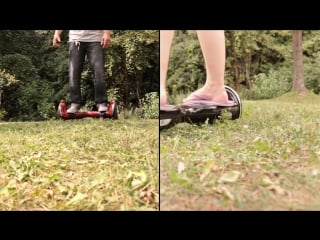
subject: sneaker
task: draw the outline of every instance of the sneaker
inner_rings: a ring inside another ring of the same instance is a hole
[[[108,106],[104,103],[100,103],[102,104],[98,104],[98,111],[100,112],[104,112],[108,111]]]
[[[74,113],[78,112],[80,108],[80,104],[75,103],[71,103],[71,105],[69,109],[68,108],[67,113]]]

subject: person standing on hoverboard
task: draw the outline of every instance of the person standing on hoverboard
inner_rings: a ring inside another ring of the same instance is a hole
[[[225,36],[223,30],[197,30],[197,34],[204,58],[206,70],[206,81],[204,86],[190,94],[188,97],[183,100],[183,104],[194,103],[204,105],[231,106],[235,104],[233,101],[228,100],[228,96],[224,86],[225,63],[226,56],[225,49]],[[167,101],[166,81],[169,61],[170,51],[174,34],[174,30],[160,30],[160,109],[164,110],[171,107],[170,106]]]
[[[111,43],[110,30],[69,30],[69,88],[71,105],[67,112],[68,113],[74,113],[78,112],[81,106],[82,102],[81,90],[80,86],[81,74],[83,70],[84,61],[86,56],[94,74],[95,82],[94,80],[95,92],[95,101],[98,107],[98,112],[103,112],[108,111],[106,91],[106,84],[104,74],[104,48],[108,47]],[[63,30],[55,30],[52,42],[53,42],[53,47],[57,48],[62,39],[60,37]]]

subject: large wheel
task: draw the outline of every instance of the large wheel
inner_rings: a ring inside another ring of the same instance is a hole
[[[113,115],[112,113],[112,119],[116,119],[115,120],[119,118],[119,108],[117,103],[116,100],[112,106],[113,110],[112,108]]]
[[[160,130],[167,129],[173,126],[174,124],[174,123],[173,119],[162,119],[158,120],[160,121]]]
[[[230,107],[213,107],[211,110],[211,107],[202,109],[197,113],[192,114],[188,116],[187,114],[185,117],[185,121],[194,124],[200,124],[198,125],[205,123],[206,121],[210,124],[214,124],[215,120],[221,118],[223,113],[228,113],[225,117],[230,120],[234,120],[240,117],[242,109],[241,100],[239,96],[235,90],[228,86],[224,86],[227,93],[228,97],[229,100],[233,101],[237,105]]]
[[[232,120],[240,118],[242,113],[242,105],[241,100],[239,96],[235,90],[228,86],[225,86],[226,91],[228,95],[229,100],[231,100],[235,102],[236,104],[237,105],[229,109],[232,114],[231,120],[232,118]]]
[[[63,115],[63,113],[60,105],[59,104],[57,111],[57,115],[60,117],[64,116]]]
[[[169,128],[173,126],[181,121],[181,114],[180,109],[179,107],[175,107],[169,111],[163,111],[160,109],[160,116],[159,122],[160,130]]]
[[[65,119],[68,115],[67,110],[68,107],[66,103],[64,102],[66,101],[61,100],[61,101],[58,107],[57,111],[57,115],[61,118]]]

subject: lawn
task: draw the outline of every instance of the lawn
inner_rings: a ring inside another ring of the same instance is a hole
[[[289,93],[279,98],[259,101],[243,101],[243,113],[241,119],[218,122],[212,125],[206,124],[199,126],[184,123],[180,123],[169,129],[160,132],[160,200],[160,210],[320,210],[320,96],[312,94],[300,95]]]
[[[159,173],[159,147],[158,120],[151,120],[136,118],[113,120],[104,120],[87,118],[78,120],[56,120],[39,122],[0,123],[0,210],[158,210],[159,202]]]

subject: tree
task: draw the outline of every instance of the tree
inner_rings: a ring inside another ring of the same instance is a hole
[[[55,30],[0,30],[0,117],[7,121],[26,120],[39,120],[50,119],[56,115],[53,105],[57,107],[61,99],[68,99],[68,37],[68,31],[63,31],[61,46],[57,49],[52,47],[52,37]],[[120,102],[124,99],[127,106],[132,98],[139,99],[144,97],[146,93],[159,91],[159,32],[155,30],[114,30],[112,45],[106,51],[106,62],[105,66],[109,100],[114,98]],[[83,101],[90,104],[90,99],[94,99],[93,82],[93,75],[87,60],[81,77]]]
[[[128,109],[131,101],[135,101],[139,102],[140,98],[147,93],[157,91],[159,88],[159,34],[157,30],[113,30],[113,37],[112,46],[107,50],[108,52],[106,56],[106,74],[108,85],[108,89],[119,88],[124,107]]]
[[[304,83],[303,61],[303,57],[302,38],[302,30],[293,30],[292,32],[292,36],[293,64],[293,78],[292,91],[297,92],[306,92],[307,90]]]
[[[2,107],[2,99],[4,91],[4,88],[9,86],[12,85],[16,84],[18,81],[19,80],[15,79],[15,76],[8,73],[4,70],[3,69],[1,70],[0,68],[0,110]]]

